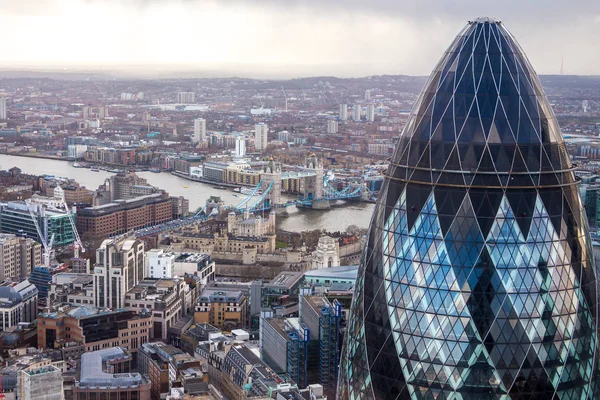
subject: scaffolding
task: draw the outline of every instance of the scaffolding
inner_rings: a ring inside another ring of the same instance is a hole
[[[325,391],[329,393],[335,393],[337,380],[340,351],[340,322],[342,311],[341,304],[335,299],[332,305],[324,305],[321,309],[319,321],[319,380]]]
[[[297,383],[298,387],[305,387],[309,384],[308,379],[308,366],[309,352],[310,330],[303,324],[300,329],[293,329],[288,333],[289,339],[287,346],[287,371],[293,381]]]

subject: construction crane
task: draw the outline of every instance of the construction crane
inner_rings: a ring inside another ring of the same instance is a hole
[[[72,214],[65,200],[64,195],[62,199],[62,204],[66,212],[73,231],[74,236],[73,249],[74,254],[74,258],[79,258],[79,252],[86,252],[82,242],[77,230]]]
[[[50,267],[51,260],[52,254],[52,248],[54,240],[54,235],[53,233],[48,243],[45,236],[42,231],[39,224],[36,213],[34,211],[34,207],[32,203],[28,200],[26,200],[26,205],[29,213],[31,217],[44,250],[42,256],[43,260],[42,261],[44,267]]]

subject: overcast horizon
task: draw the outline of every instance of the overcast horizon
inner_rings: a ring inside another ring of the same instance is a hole
[[[282,78],[316,76],[358,77],[384,74],[422,76],[428,75],[441,55],[468,20],[483,15],[493,16],[503,21],[519,42],[539,74],[559,74],[563,57],[565,75],[600,75],[600,47],[596,39],[600,36],[600,3],[587,0],[570,5],[556,0],[504,1],[501,5],[490,1],[463,0],[459,1],[427,0],[417,3],[389,0],[332,0],[325,3],[318,0],[291,0],[278,2],[274,0],[206,0],[9,0],[0,4],[0,22],[6,32],[0,68],[4,70],[101,71],[119,72],[126,75],[171,76],[178,73],[197,74],[201,76],[243,76],[263,78]]]

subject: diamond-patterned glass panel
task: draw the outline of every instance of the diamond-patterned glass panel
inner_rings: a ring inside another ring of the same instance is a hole
[[[535,72],[512,36],[499,22],[485,18],[470,22],[452,44],[434,70],[402,134],[380,195],[358,276],[343,353],[338,392],[339,399],[444,399],[467,400],[492,399],[600,399],[598,387],[598,340],[596,268],[593,261],[587,222],[562,135]]]

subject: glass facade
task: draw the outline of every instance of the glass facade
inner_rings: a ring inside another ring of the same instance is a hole
[[[440,60],[413,110],[394,153],[370,227],[368,242],[359,270],[342,359],[337,398],[341,399],[598,399],[597,382],[597,297],[596,276],[586,218],[573,169],[558,125],[537,76],[519,46],[500,22],[485,17],[468,23]]]

